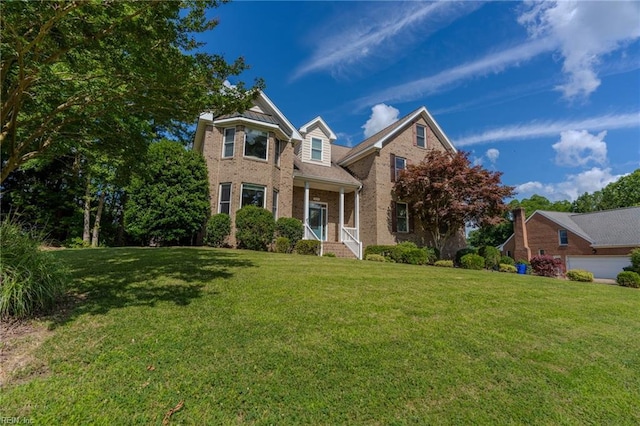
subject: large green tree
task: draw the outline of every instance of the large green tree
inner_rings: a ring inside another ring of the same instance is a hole
[[[601,190],[590,193],[584,193],[577,198],[571,205],[571,211],[581,213],[636,206],[640,206],[640,168],[633,172],[622,177],[606,186]]]
[[[1,104],[0,119],[1,183],[15,170],[31,159],[47,156],[67,155],[80,146],[109,150],[124,147],[136,151],[134,143],[145,143],[149,138],[139,138],[140,134],[151,136],[159,133],[185,131],[184,122],[191,122],[203,109],[224,112],[245,109],[263,84],[259,79],[250,90],[240,82],[231,88],[224,85],[226,78],[242,73],[247,67],[242,57],[228,64],[223,57],[202,52],[194,35],[214,28],[218,21],[207,18],[207,10],[222,3],[213,0],[123,2],[119,1],[78,0],[61,2],[39,1],[0,1],[0,60]]]
[[[503,199],[513,196],[514,187],[501,185],[501,173],[488,171],[480,166],[472,166],[465,151],[452,154],[431,149],[420,164],[408,165],[396,181],[394,188],[397,199],[407,202],[411,210],[435,246],[441,251],[449,238],[469,224],[479,226],[496,224],[503,221],[503,215],[508,209]]]
[[[202,230],[210,214],[209,194],[207,172],[203,157],[194,151],[187,150],[179,143],[166,140],[151,145],[145,159],[145,169],[134,174],[127,190],[128,197],[125,208],[125,224],[127,232],[135,239],[145,244],[153,243],[160,244],[193,244],[196,233]]]

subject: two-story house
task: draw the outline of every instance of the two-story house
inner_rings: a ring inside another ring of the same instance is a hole
[[[407,205],[393,195],[394,181],[408,163],[420,163],[429,149],[457,151],[424,106],[419,108],[353,147],[336,144],[337,136],[320,116],[298,128],[294,127],[266,95],[262,92],[254,102],[254,106],[245,112],[217,116],[212,113],[202,113],[197,124],[194,148],[204,156],[208,168],[212,214],[228,213],[234,222],[235,212],[245,205],[252,204],[271,210],[275,217],[296,217],[305,223],[305,238],[322,240],[325,251],[342,252],[361,258],[363,245],[392,244],[403,241],[413,241],[421,245],[429,245],[421,229],[415,226]],[[449,254],[465,244],[462,234],[449,243]],[[236,244],[232,235],[230,244]]]

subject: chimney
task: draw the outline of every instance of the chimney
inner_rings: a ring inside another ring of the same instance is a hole
[[[531,252],[528,243],[528,239],[526,225],[526,218],[525,209],[520,207],[513,210],[514,230],[514,258],[516,261],[522,259],[529,261],[531,258]]]

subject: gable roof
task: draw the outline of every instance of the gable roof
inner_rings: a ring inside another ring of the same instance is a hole
[[[325,134],[329,137],[330,141],[334,141],[338,138],[335,134],[323,119],[319,115],[317,117],[305,124],[299,128],[300,133],[308,133],[310,129],[313,125],[317,124]]]
[[[633,247],[640,246],[640,206],[585,213],[571,213],[536,210],[524,223],[528,223],[534,216],[538,214],[552,221],[560,227],[569,231],[588,241],[593,248],[604,247]],[[513,233],[500,247],[502,248],[514,235]]]
[[[394,137],[412,123],[416,119],[421,116],[435,133],[437,138],[451,151],[455,153],[456,149],[426,108],[422,106],[366,139],[354,147],[340,160],[339,164],[343,166],[348,165],[374,151],[382,149],[385,143]]]
[[[338,184],[350,187],[351,188],[358,188],[362,185],[359,180],[358,180],[341,167],[332,162],[330,167],[304,162],[298,157],[294,156],[294,169],[293,174],[294,178],[299,177],[309,180],[331,184]]]

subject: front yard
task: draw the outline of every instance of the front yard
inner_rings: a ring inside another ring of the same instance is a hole
[[[640,424],[640,291],[622,287],[498,273],[242,251],[182,248],[128,249],[64,250],[54,254],[68,263],[73,276],[74,305],[65,314],[46,320],[50,330],[27,364],[10,372],[0,390],[0,417],[23,417],[37,424],[144,423],[228,424],[245,423],[268,424]]]

